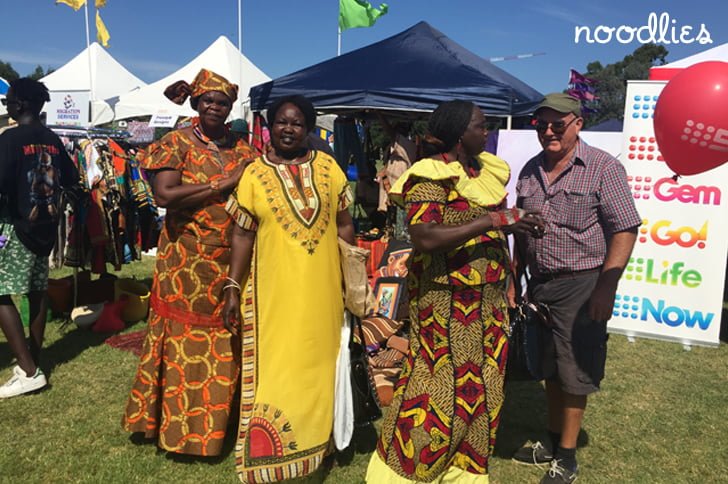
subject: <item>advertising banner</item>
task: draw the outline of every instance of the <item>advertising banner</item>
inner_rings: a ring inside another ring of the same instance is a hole
[[[728,164],[701,174],[676,178],[664,161],[654,138],[653,114],[659,95],[666,83],[658,81],[635,81],[629,83],[627,89],[621,159],[627,170],[628,181],[643,221],[632,256],[620,282],[612,319],[608,325],[611,331],[632,336],[643,336],[676,341],[685,344],[718,345],[728,244],[728,226],[725,222],[728,211]],[[700,129],[699,122],[694,132]]]
[[[46,123],[49,125],[61,126],[84,127],[89,126],[90,95],[89,91],[50,91],[50,101],[44,105],[44,110],[47,115]]]

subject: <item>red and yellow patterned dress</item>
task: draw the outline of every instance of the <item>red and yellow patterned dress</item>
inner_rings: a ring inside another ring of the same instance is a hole
[[[425,253],[414,251],[408,279],[411,324],[409,353],[394,392],[393,401],[385,416],[377,449],[370,462],[366,481],[371,483],[442,482],[487,483],[488,458],[493,448],[504,395],[503,389],[507,347],[507,306],[505,296],[505,285],[510,266],[506,237],[499,231],[488,231],[447,252]],[[408,224],[431,223],[457,225],[474,219],[499,206],[505,198],[505,185],[510,174],[507,163],[484,152],[479,158],[481,169],[477,176],[470,178],[459,163],[447,163],[433,159],[420,160],[403,175],[390,192],[390,198],[406,207]]]
[[[159,242],[150,305],[149,325],[141,359],[122,422],[123,427],[129,432],[143,432],[147,438],[158,437],[158,446],[170,452],[207,456],[218,455],[221,450],[239,374],[239,341],[224,329],[221,314],[223,303],[223,287],[228,273],[232,220],[224,209],[225,201],[219,196],[198,207],[167,211]],[[148,149],[139,160],[146,170],[172,169],[181,172],[183,184],[202,184],[225,177],[239,165],[253,158],[255,154],[244,141],[238,140],[234,147],[220,150],[200,148],[183,132],[176,131],[170,133]]]

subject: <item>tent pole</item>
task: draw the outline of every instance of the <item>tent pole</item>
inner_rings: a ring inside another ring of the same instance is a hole
[[[506,129],[510,131],[512,128],[512,116],[510,115],[508,115],[506,120],[507,122]]]

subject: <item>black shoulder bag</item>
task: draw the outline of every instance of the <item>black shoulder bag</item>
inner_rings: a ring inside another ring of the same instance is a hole
[[[526,301],[522,296],[522,289],[519,278],[514,274],[513,279],[516,290],[516,308],[509,308],[510,341],[506,375],[510,380],[535,380],[539,381],[551,376],[554,369],[547,369],[543,363],[544,357],[547,353],[553,351],[553,341],[551,331],[551,321],[548,306],[542,303],[536,302],[533,297],[529,278],[526,269],[523,273],[526,285]],[[514,243],[520,262],[524,264],[525,260],[521,255],[517,238]]]
[[[376,388],[369,368],[368,357],[364,342],[364,335],[360,319],[353,315],[349,315],[352,322],[352,335],[349,343],[352,393],[353,397],[354,425],[359,426],[366,425],[380,418],[382,414],[376,394]],[[354,329],[358,330],[359,342],[354,341]]]

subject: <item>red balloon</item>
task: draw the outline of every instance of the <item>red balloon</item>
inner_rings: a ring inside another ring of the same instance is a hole
[[[667,165],[676,173],[682,175],[691,175],[701,173],[717,167],[728,161],[728,62],[711,61],[696,64],[685,69],[670,80],[659,95],[654,114],[654,128],[656,141]]]

